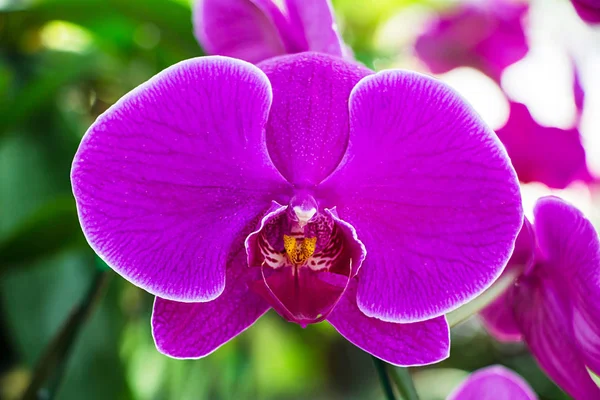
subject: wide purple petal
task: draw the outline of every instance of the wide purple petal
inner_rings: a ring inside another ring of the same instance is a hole
[[[157,297],[154,304],[152,319],[152,332],[158,350],[164,354],[178,358],[198,358],[208,355],[225,343],[239,334],[250,326],[271,307],[257,294],[249,290],[247,282],[254,279],[256,270],[247,268],[244,251],[239,251],[237,256],[232,259],[227,270],[227,280],[225,291],[216,299],[209,302],[199,303],[184,303],[167,300]]]
[[[324,53],[337,56],[343,56],[345,52],[343,49],[343,42],[339,34],[332,5],[329,0],[285,0],[286,6],[291,24],[293,28],[301,32],[306,42],[306,49],[312,51]]]
[[[571,288],[570,296],[573,303],[573,314],[574,334],[577,339],[582,350],[582,354],[588,366],[597,373],[600,373],[600,242],[598,235],[590,221],[578,210],[571,205],[556,197],[546,197],[539,200],[535,208],[535,228],[538,238],[540,249],[547,260],[544,266],[564,278],[563,283],[570,282]]]
[[[264,143],[264,128],[271,100],[269,81],[259,69],[245,62],[221,57],[207,57],[188,60],[167,69],[124,97],[93,124],[84,137],[74,160],[71,179],[83,230],[91,246],[112,268],[131,282],[157,296],[178,301],[209,301],[220,295],[225,286],[225,265],[232,247],[243,248],[244,230],[266,210],[272,200],[287,201],[279,195],[288,185],[270,162]]]
[[[385,322],[375,318],[368,317],[361,312],[356,303],[356,281],[352,280],[345,294],[329,316],[328,320],[342,336],[361,349],[389,363],[400,366],[414,366],[430,364],[441,361],[449,356],[450,344],[449,328],[444,316],[426,321],[405,324]]]
[[[576,399],[593,399],[600,398],[600,389],[592,380],[586,368],[585,359],[581,352],[576,339],[572,322],[573,315],[569,289],[562,278],[541,272],[537,274],[522,278],[516,291],[514,301],[517,308],[515,315],[525,341],[542,368],[563,390]]]
[[[254,63],[276,56],[303,50],[297,46],[291,36],[289,23],[273,1],[269,0],[195,0],[193,20],[195,34],[198,40],[208,54],[222,55],[238,58]]]
[[[533,118],[525,105],[519,103],[511,102],[510,115],[506,125],[497,131],[498,136],[506,148],[519,177],[522,182],[541,182],[552,188],[564,188],[575,180],[589,177],[586,164],[585,153],[579,132],[576,128],[565,130],[552,127],[545,127],[538,124]]]
[[[303,53],[269,60],[259,65],[269,78],[273,89],[273,100],[266,133],[267,145],[271,159],[280,172],[292,183],[297,186],[312,186],[319,183],[336,168],[343,156],[347,146],[349,134],[348,101],[350,93],[359,80],[372,72],[357,64],[332,56],[316,53]]]
[[[359,274],[358,305],[365,314],[392,322],[411,322],[429,319],[446,313],[469,301],[483,291],[498,277],[511,254],[515,239],[523,221],[518,182],[509,161],[495,135],[457,94],[440,82],[420,74],[400,70],[382,72],[363,79],[355,88],[350,99],[351,129],[348,151],[338,170],[320,186],[320,198],[332,206],[336,205],[340,217],[354,226],[367,251],[367,257]]]
[[[538,398],[532,389],[522,377],[510,370],[502,366],[496,365],[479,370],[473,373],[459,386],[450,395],[447,400],[534,400]]]
[[[600,0],[571,0],[574,7],[577,13],[581,19],[589,23],[595,24],[600,22]]]

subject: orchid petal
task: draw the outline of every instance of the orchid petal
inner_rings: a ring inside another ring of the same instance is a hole
[[[574,307],[573,316],[573,328],[576,339],[587,367],[596,374],[600,375],[600,308],[597,303],[598,295],[598,289],[595,294],[582,294]]]
[[[542,278],[537,276],[524,277],[520,282],[515,294],[514,303],[516,307],[515,317],[525,340],[534,356],[545,371],[563,390],[576,399],[591,399],[600,398],[600,389],[591,378],[587,370],[584,357],[581,352],[577,342],[571,321],[573,316],[569,298],[570,294],[568,288],[563,279],[552,275],[547,275]]]
[[[524,104],[512,102],[509,119],[505,126],[497,131],[497,135],[505,146],[520,180],[524,182],[541,182],[552,188],[564,188],[577,179],[589,179],[590,175],[587,170],[585,153],[578,130],[574,128],[566,130],[552,127],[545,127],[537,124]]]
[[[592,224],[581,212],[571,205],[556,197],[546,197],[539,200],[535,208],[535,228],[537,233],[540,249],[548,260],[544,266],[548,269],[554,268],[559,276],[565,277],[564,282],[570,281],[572,286],[570,295],[574,306],[573,320],[575,337],[577,338],[587,365],[596,373],[600,373],[600,306],[598,302],[600,298],[600,240]]]
[[[498,277],[510,257],[517,234],[523,221],[518,182],[507,156],[494,134],[456,93],[440,82],[420,74],[404,71],[386,71],[363,79],[355,88],[350,98],[351,122],[350,143],[345,157],[337,171],[320,186],[320,196],[326,204],[336,205],[340,217],[354,226],[368,253],[360,273],[358,292],[358,306],[367,315],[391,322],[412,322],[430,319],[447,313],[477,296]]]
[[[415,51],[419,58],[424,61],[433,73],[444,73],[461,66],[467,66],[481,70],[493,79],[499,81],[502,73],[505,68],[523,58],[528,50],[526,38],[521,20],[528,7],[515,1],[497,0],[476,3],[470,2],[461,3],[448,14],[444,14],[432,22],[416,41],[415,46]]]
[[[365,315],[360,311],[356,303],[356,281],[353,280],[340,301],[329,316],[328,320],[342,336],[361,349],[389,363],[400,366],[414,366],[430,364],[444,360],[449,356],[450,344],[449,327],[444,317],[440,317],[426,321],[407,324],[385,322]]]
[[[341,57],[345,53],[343,49],[343,42],[338,32],[335,16],[333,12],[333,8],[329,0],[285,0],[285,2],[291,24],[293,27],[302,32],[306,42],[306,48],[311,51],[319,52]]]
[[[194,13],[193,18],[195,35],[207,53],[238,58],[249,62],[256,63],[272,57],[301,50],[295,48],[292,40],[289,36],[289,24],[282,13],[271,0],[196,0],[194,7]]]
[[[274,164],[287,180],[296,186],[311,186],[319,183],[336,168],[343,156],[347,146],[349,131],[348,108],[348,99],[353,87],[362,78],[372,72],[368,69],[336,57],[318,53],[303,53],[281,57],[261,63],[259,67],[267,74],[273,89],[273,102],[266,130],[267,147]]]
[[[225,266],[232,246],[243,247],[244,234],[249,233],[250,222],[255,221],[273,200],[279,199],[288,186],[269,160],[264,141],[263,131],[271,100],[269,81],[259,69],[245,62],[221,57],[205,57],[182,62],[167,69],[124,97],[93,124],[84,137],[74,160],[71,179],[83,230],[91,246],[117,272],[136,285],[159,297],[179,301],[209,301],[219,296],[225,287]]]
[[[597,0],[571,0],[574,7],[577,13],[582,20],[592,24],[600,23],[600,2]]]
[[[534,209],[534,228],[541,255],[545,259],[544,268],[553,270],[562,276],[575,279],[581,284],[589,283],[596,286],[600,278],[599,268],[600,264],[600,245],[596,231],[590,221],[576,208],[558,197],[548,196],[538,200]]]
[[[249,327],[269,309],[268,304],[258,295],[249,290],[247,282],[255,278],[251,277],[257,271],[246,267],[244,251],[239,251],[237,256],[233,258],[227,271],[227,282],[225,290],[221,296],[209,302],[199,303],[184,303],[167,300],[157,297],[154,304],[152,319],[152,332],[157,347],[160,352],[175,358],[198,358],[206,356],[231,339]]]
[[[496,365],[479,370],[473,373],[458,387],[452,393],[447,400],[536,400],[538,397],[524,379],[517,374],[504,367]]]

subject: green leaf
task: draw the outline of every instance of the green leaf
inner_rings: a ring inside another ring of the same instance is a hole
[[[27,84],[19,89],[15,96],[6,97],[0,100],[0,118],[2,122],[0,130],[0,137],[4,134],[8,133],[11,128],[28,118],[33,112],[47,104],[55,98],[56,94],[68,84],[79,81],[86,75],[91,75],[97,67],[97,57],[85,56],[66,53],[58,53],[54,63],[49,63],[40,74],[33,79],[28,80]]]
[[[112,275],[107,271],[97,272],[84,297],[73,309],[69,317],[47,346],[36,365],[30,385],[23,396],[23,400],[36,400],[41,392],[45,390],[47,396],[53,397],[62,382],[65,369],[70,359],[73,347],[88,319],[92,315],[103,296],[109,280]]]
[[[97,272],[93,264],[93,255],[89,249],[84,251],[68,251],[30,267],[23,268],[0,278],[0,301],[7,330],[11,335],[10,340],[24,367],[33,367],[40,358],[51,341],[61,329],[76,307],[86,296],[86,291]],[[113,279],[108,286],[108,290],[95,312],[85,324],[74,341],[71,354],[65,366],[64,380],[55,398],[63,400],[103,400],[107,399],[122,400],[131,398],[118,352],[118,342],[121,337],[125,319],[120,307],[121,301],[121,290],[120,279]]]
[[[201,50],[193,35],[192,17],[190,8],[176,2],[161,0],[130,0],[126,1],[118,0],[46,0],[18,13],[26,13],[27,17],[19,29],[24,29],[24,25],[29,27],[42,25],[53,20],[60,20],[77,24],[96,34],[97,38],[101,41],[107,37],[114,45],[131,44],[132,33],[143,24],[151,24],[157,27],[160,32],[161,40],[181,59],[202,55]],[[121,34],[115,37],[112,31],[115,26],[118,26]]]
[[[35,261],[48,256],[55,254],[64,249],[78,245],[84,245],[85,241],[80,228],[74,201],[70,196],[56,198],[43,206],[16,229],[6,238],[0,242],[0,272],[5,272],[9,267]]]

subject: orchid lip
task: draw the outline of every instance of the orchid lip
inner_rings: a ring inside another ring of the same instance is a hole
[[[364,246],[355,239],[347,234],[347,229],[337,222],[333,212],[319,210],[318,203],[312,195],[306,192],[298,192],[285,207],[275,203],[263,219],[258,229],[247,238],[246,245],[248,256],[248,266],[261,269],[260,279],[250,283],[251,289],[263,296],[272,307],[287,320],[304,326],[324,320],[339,301],[356,271],[352,267],[353,263],[362,261],[358,254],[364,254]]]

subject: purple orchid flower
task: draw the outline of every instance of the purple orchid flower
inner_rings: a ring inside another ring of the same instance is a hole
[[[496,365],[481,369],[473,373],[460,385],[451,393],[447,400],[537,400],[538,398],[533,390],[522,377],[510,370],[500,365]]]
[[[498,82],[504,69],[523,58],[529,50],[521,21],[528,8],[527,5],[513,1],[503,0],[490,0],[475,3],[471,2],[460,3],[447,14],[440,15],[418,38],[415,44],[416,55],[426,64],[430,71],[437,74],[444,73],[461,66],[467,66],[478,69]]]
[[[591,24],[595,24],[600,23],[600,0],[571,0],[572,3],[577,13],[582,20]]]
[[[516,250],[507,267],[507,272],[516,269],[520,274],[515,285],[482,312],[483,321],[490,332],[500,340],[509,341],[524,339],[541,366],[557,384],[576,399],[586,400],[600,398],[600,389],[593,381],[588,372],[600,373],[600,273],[600,242],[597,234],[590,222],[577,209],[557,197],[546,197],[539,200],[534,211],[535,220],[533,228],[527,221],[516,242]]]
[[[495,132],[505,146],[519,177],[522,182],[541,182],[551,188],[563,189],[576,180],[591,182],[593,179],[587,167],[585,151],[581,140],[581,136],[577,128],[565,130],[557,128],[541,126],[534,120],[526,106],[520,103],[511,102],[509,118],[505,126]]]
[[[333,9],[329,0],[284,0],[282,9],[278,7],[273,0],[197,0],[194,5],[194,28],[197,39],[208,54],[228,56],[255,63],[277,56],[308,51],[320,52],[336,56],[345,56],[348,52],[338,32]]]
[[[152,318],[153,332],[158,349],[171,357],[194,358],[205,356],[247,328],[271,307],[288,320],[302,325],[327,320],[353,344],[395,365],[419,365],[438,361],[448,356],[449,332],[444,315],[478,295],[498,277],[510,256],[523,217],[517,177],[497,137],[456,93],[439,81],[417,73],[395,70],[376,73],[344,59],[314,52],[272,58],[256,67],[240,60],[216,56],[188,60],[167,69],[120,100],[93,124],[83,139],[72,166],[72,183],[82,227],[91,246],[116,272],[157,297]]]

